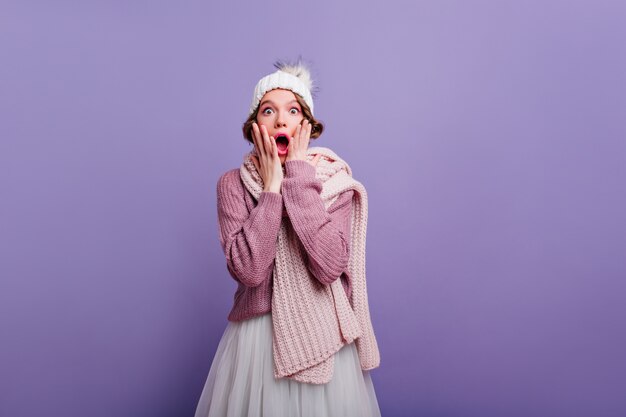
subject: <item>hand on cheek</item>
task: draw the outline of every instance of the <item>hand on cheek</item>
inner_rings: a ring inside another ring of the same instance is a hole
[[[286,160],[306,160],[306,153],[309,144],[312,127],[308,120],[305,119],[302,124],[298,125],[294,136],[290,142],[288,146],[288,152]]]
[[[274,137],[268,135],[267,128],[263,125],[259,126],[253,122],[252,136],[256,150],[256,155],[252,156],[252,160],[263,181],[264,187],[264,191],[271,191],[276,193],[280,193],[280,187],[282,182],[283,176],[280,159],[277,152],[277,148]]]

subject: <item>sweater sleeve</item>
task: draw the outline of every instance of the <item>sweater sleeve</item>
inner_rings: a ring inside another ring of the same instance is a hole
[[[218,179],[217,190],[218,220],[221,245],[225,255],[228,269],[233,278],[247,287],[254,287],[258,286],[271,277],[276,253],[276,246],[282,215],[282,197],[279,193],[267,192],[262,192],[255,207],[249,211],[246,205],[244,194],[246,192],[240,179],[238,170],[231,170]]]
[[[291,222],[307,254],[309,270],[322,284],[330,284],[347,271],[349,256],[350,225],[353,190],[343,192],[332,205],[326,210],[320,195],[322,188],[322,182],[315,177],[315,168],[306,161],[292,160],[285,163],[286,172],[282,184],[282,189],[284,204]]]

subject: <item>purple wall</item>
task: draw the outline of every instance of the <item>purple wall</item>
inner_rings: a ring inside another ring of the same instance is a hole
[[[256,80],[273,70],[272,61],[302,56],[311,61],[319,89],[315,113],[328,127],[317,145],[331,147],[348,161],[369,192],[368,276],[371,308],[382,357],[381,367],[372,373],[384,416],[463,417],[609,417],[626,415],[626,192],[626,5],[618,1],[412,1],[367,5],[361,2],[251,2],[245,6],[231,3],[142,1],[41,2],[3,1],[0,25],[0,416],[178,417],[192,416],[231,305],[236,283],[228,276],[216,229],[215,184],[221,172],[238,166],[247,147],[240,134]]]

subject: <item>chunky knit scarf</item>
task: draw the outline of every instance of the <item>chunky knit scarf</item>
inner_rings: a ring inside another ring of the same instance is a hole
[[[352,282],[352,293],[349,301],[339,278],[329,285],[323,285],[309,272],[304,259],[303,249],[293,228],[286,217],[282,221],[278,237],[273,279],[272,311],[273,335],[274,377],[279,378],[287,377],[301,382],[323,384],[332,380],[334,365],[334,354],[345,344],[355,342],[363,371],[379,367],[380,356],[370,317],[366,287],[365,252],[367,217],[367,194],[362,184],[353,179],[350,167],[330,149],[319,147],[312,147],[307,150],[307,159],[311,160],[316,153],[322,155],[316,167],[316,178],[322,181],[321,199],[327,209],[345,190],[354,190],[352,206],[350,253],[348,268]],[[241,178],[247,190],[258,200],[263,189],[263,182],[248,153],[240,169]]]

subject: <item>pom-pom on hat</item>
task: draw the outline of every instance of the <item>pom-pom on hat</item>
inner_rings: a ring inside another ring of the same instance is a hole
[[[255,88],[249,112],[249,115],[253,114],[265,93],[271,90],[279,88],[286,89],[298,94],[302,97],[310,109],[312,115],[314,109],[312,95],[313,82],[308,68],[302,62],[300,58],[296,64],[290,64],[279,61],[273,65],[279,70],[271,74],[267,75],[259,80]]]

